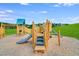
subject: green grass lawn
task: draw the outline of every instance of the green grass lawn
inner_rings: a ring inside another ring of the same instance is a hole
[[[5,34],[8,35],[16,34],[16,29],[12,29],[8,28],[10,29],[5,29]]]
[[[72,24],[68,25],[62,25],[61,27],[59,26],[53,27],[57,32],[60,27],[60,29],[61,35],[66,36],[67,36],[79,39],[79,24]],[[16,29],[6,29],[5,31],[6,35],[9,35],[16,34]]]
[[[60,29],[61,35],[66,36],[73,37],[79,39],[79,24],[72,24],[68,25],[62,25],[61,27],[59,26],[53,28],[57,31],[59,29]]]

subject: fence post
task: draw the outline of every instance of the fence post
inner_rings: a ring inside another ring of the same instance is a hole
[[[60,47],[60,29],[58,32],[58,44]]]

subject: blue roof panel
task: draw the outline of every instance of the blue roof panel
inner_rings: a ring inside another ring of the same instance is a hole
[[[17,24],[23,24],[21,25],[25,24],[25,19],[17,19]]]

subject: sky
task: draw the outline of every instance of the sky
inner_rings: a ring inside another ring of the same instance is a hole
[[[26,24],[31,24],[33,20],[35,23],[44,23],[46,20],[47,19],[51,21],[53,23],[71,23],[69,24],[75,23],[79,23],[79,4],[77,3],[0,3],[0,22],[15,23],[16,24],[17,19],[20,18],[25,19],[26,20]]]

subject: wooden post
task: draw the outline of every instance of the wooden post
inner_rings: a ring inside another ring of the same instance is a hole
[[[49,28],[48,24],[48,20],[46,20],[46,23],[44,29],[44,33],[45,45],[47,51],[48,46],[48,42],[49,36],[49,29],[47,28]]]
[[[2,23],[1,22],[0,33],[0,38],[3,38],[5,35],[5,30]]]
[[[49,22],[49,30],[51,33],[52,29],[52,24],[53,23]]]
[[[18,25],[16,25],[16,26],[17,36],[18,34]]]
[[[49,30],[48,27],[48,18],[46,21],[46,31],[47,41],[49,39],[49,35],[48,30]]]
[[[46,34],[47,30],[46,32],[46,26],[44,29],[44,38],[46,50],[47,50],[47,32]]]
[[[35,37],[36,39],[35,35],[36,37],[35,33],[36,35],[35,31],[34,20],[32,23],[32,39],[33,49],[35,46]]]
[[[58,44],[60,47],[60,29],[58,32]]]
[[[48,21],[48,39],[50,39],[50,21]]]

